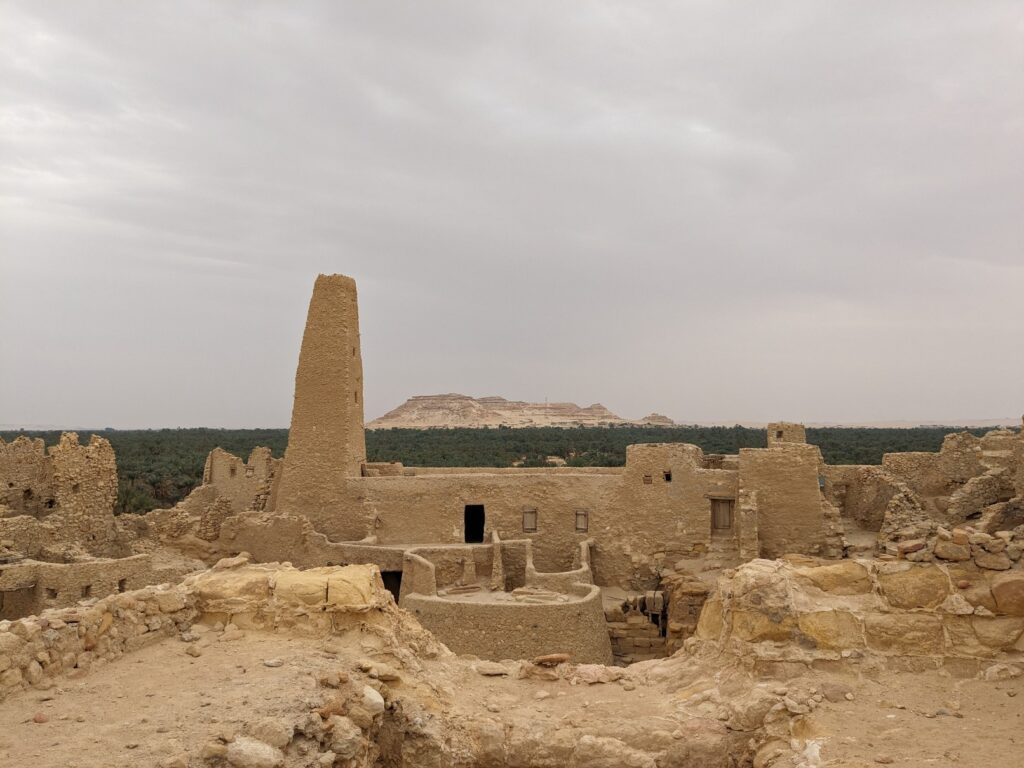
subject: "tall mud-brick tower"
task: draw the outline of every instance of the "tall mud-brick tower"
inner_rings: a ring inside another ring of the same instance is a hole
[[[290,430],[276,506],[276,511],[302,513],[317,517],[336,511],[345,477],[360,477],[366,458],[364,427],[362,369],[356,285],[354,279],[341,275],[321,275],[317,278],[309,306],[296,376],[294,401]]]

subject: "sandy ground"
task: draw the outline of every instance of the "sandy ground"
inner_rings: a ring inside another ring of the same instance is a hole
[[[195,750],[223,728],[238,730],[243,722],[296,709],[315,692],[316,682],[309,670],[329,666],[332,658],[320,652],[317,641],[280,635],[250,633],[241,641],[211,644],[198,659],[185,654],[185,644],[175,639],[164,640],[96,670],[78,680],[62,680],[48,691],[28,691],[0,702],[0,766],[51,766],[65,768],[100,766],[154,766],[184,749]],[[263,665],[266,659],[279,659],[285,664],[274,669]],[[36,712],[46,715],[48,723],[32,722]]]
[[[351,669],[364,650],[356,639],[338,655],[323,651],[323,640],[249,631],[241,641],[209,643],[197,659],[185,654],[186,644],[170,638],[100,668],[77,680],[62,679],[47,691],[31,690],[0,702],[0,766],[87,768],[157,765],[182,751],[194,754],[215,735],[243,732],[245,725],[264,717],[308,712],[317,702],[316,675],[328,670]],[[1024,678],[998,682],[954,679],[941,671],[867,678],[835,677],[852,691],[852,701],[825,702],[808,716],[801,735],[820,746],[820,759],[810,765],[876,766],[882,764],[919,768],[950,765],[968,768],[1022,768],[1024,758]],[[572,686],[565,680],[553,681],[482,677],[464,660],[434,660],[426,663],[426,678],[436,680],[458,713],[503,722],[553,721],[570,729],[600,720],[652,718],[670,732],[687,719],[668,695],[658,695],[641,685],[632,691],[620,684]],[[266,667],[266,660],[279,660],[282,666]],[[33,722],[36,714],[44,715],[47,722]]]
[[[904,768],[934,768],[938,766],[962,766],[966,768],[1022,768],[1024,764],[1024,678],[998,682],[987,682],[975,679],[956,680],[940,672],[887,675],[876,681],[865,680],[853,685],[855,697],[853,701],[829,704],[816,711],[810,720],[811,736],[822,739],[821,761],[825,766],[842,758],[849,767],[862,762],[865,767],[890,764]]]

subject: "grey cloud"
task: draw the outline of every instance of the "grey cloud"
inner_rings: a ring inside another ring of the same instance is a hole
[[[1021,410],[1024,264],[1024,14],[1017,3],[645,3],[114,3],[0,3],[0,325],[0,423],[129,425],[282,425],[289,419],[291,384],[308,294],[317,271],[350,273],[360,281],[368,415],[377,415],[410,395],[442,391],[601,402],[626,416],[662,411],[678,419],[864,420],[1006,416]]]

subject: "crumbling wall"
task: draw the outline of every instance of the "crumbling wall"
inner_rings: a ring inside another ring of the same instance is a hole
[[[0,518],[0,540],[6,548],[28,557],[36,557],[52,546],[57,539],[58,527],[48,521],[42,523],[35,518],[28,515],[23,515],[18,517]]]
[[[56,511],[56,499],[54,494],[52,461],[46,454],[44,440],[20,436],[9,444],[0,439],[0,504],[8,508],[7,514],[12,516],[25,515],[41,518]]]
[[[659,626],[653,623],[648,615],[627,605],[626,610],[614,609],[605,611],[606,625],[614,660],[617,665],[627,666],[639,662],[661,658],[667,655],[666,639]]]
[[[203,484],[214,487],[217,491],[218,495],[228,501],[233,512],[241,512],[249,510],[261,511],[266,508],[272,492],[272,487],[279,478],[281,461],[273,458],[270,449],[265,447],[256,447],[251,452],[247,461],[243,462],[240,458],[229,453],[220,448],[215,448],[208,456],[204,467]]]
[[[0,621],[0,701],[12,693],[31,687],[52,687],[53,679],[65,675],[85,674],[98,661],[111,661],[126,653],[188,628],[195,616],[194,599],[181,586],[168,589],[150,587],[139,591],[109,596],[92,604],[52,611],[15,621]]]
[[[899,481],[905,483],[917,494],[926,499],[935,500],[941,510],[945,503],[939,499],[948,496],[972,478],[984,472],[986,468],[982,463],[982,440],[967,432],[949,434],[945,437],[940,451],[936,453],[920,452],[891,453],[883,456],[882,467]]]
[[[899,491],[899,482],[886,470],[875,466],[855,465],[827,466],[823,467],[826,480],[825,492],[830,501],[838,508],[843,516],[854,521],[858,527],[870,531],[877,531],[881,529],[888,504]],[[928,456],[932,454],[918,454]]]
[[[739,485],[741,491],[757,491],[758,527],[761,555],[765,557],[777,557],[791,552],[816,553],[825,551],[830,545],[823,512],[823,499],[819,484],[819,469],[822,465],[820,451],[814,446],[792,443],[781,443],[769,449],[741,449],[739,455]]]
[[[41,612],[46,609],[68,607],[84,599],[98,598],[132,589],[137,589],[154,581],[152,557],[146,553],[125,558],[88,560],[70,563],[56,563],[27,560],[0,567],[0,618],[10,619]],[[13,593],[18,593],[9,604],[5,597]],[[165,573],[160,575],[181,577],[182,573]]]
[[[34,557],[49,556],[47,549],[70,548],[96,556],[110,556],[119,554],[113,515],[113,509],[117,493],[117,472],[113,449],[107,440],[93,435],[87,445],[80,445],[78,434],[63,433],[59,442],[44,453],[43,440],[20,437],[8,445],[0,441],[0,501],[6,498],[6,515],[17,515],[0,519],[0,539],[13,541],[12,545],[25,555]]]
[[[945,521],[952,524],[958,524],[981,515],[985,508],[996,503],[1009,500],[1014,494],[1012,479],[1007,469],[993,469],[971,479],[950,496]]]
[[[663,577],[661,588],[666,597],[666,653],[670,655],[681,648],[684,641],[695,633],[698,624],[701,611],[711,591],[709,585],[689,572],[671,572]]]
[[[767,425],[767,445],[769,448],[779,444],[788,443],[806,443],[807,441],[805,428],[803,424],[787,422],[776,422]]]
[[[86,446],[80,446],[77,433],[63,433],[59,444],[50,449],[54,481],[54,493],[61,517],[61,536],[78,544],[94,555],[108,554],[115,537],[113,513],[118,487],[116,461],[113,448],[106,439],[93,435]]]

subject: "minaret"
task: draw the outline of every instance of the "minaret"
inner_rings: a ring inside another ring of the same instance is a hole
[[[344,477],[360,477],[366,459],[364,428],[362,369],[356,285],[354,279],[341,275],[319,275],[316,281],[309,307],[297,369],[292,417],[276,508],[280,512],[314,514],[334,511]]]

